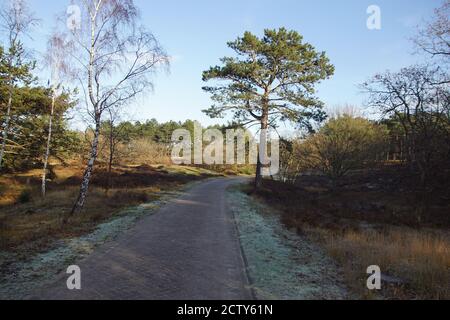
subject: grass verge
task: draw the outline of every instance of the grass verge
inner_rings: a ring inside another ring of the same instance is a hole
[[[241,245],[246,260],[248,273],[251,281],[253,291],[258,299],[267,300],[339,300],[346,299],[348,291],[343,284],[340,271],[322,249],[304,237],[284,228],[278,215],[274,214],[270,208],[256,201],[242,191],[242,186],[236,186],[229,189],[227,193],[228,202],[237,223]]]

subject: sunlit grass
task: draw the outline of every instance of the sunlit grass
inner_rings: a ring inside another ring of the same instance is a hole
[[[399,228],[389,227],[382,231],[371,230],[351,231],[336,233],[330,230],[318,229],[306,229],[312,234],[320,236],[331,256],[337,260],[343,267],[347,278],[354,288],[364,296],[371,297],[364,284],[367,277],[365,273],[368,266],[378,265],[384,274],[396,277],[404,283],[400,288],[384,288],[398,298],[450,299],[450,239],[439,231],[414,230],[406,228]]]

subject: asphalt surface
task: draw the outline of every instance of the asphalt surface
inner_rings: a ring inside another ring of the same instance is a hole
[[[206,181],[187,191],[182,197],[173,200],[162,208],[155,214],[140,220],[137,225],[119,237],[99,248],[90,256],[77,264],[81,269],[81,290],[69,290],[66,283],[69,275],[63,274],[53,283],[43,288],[30,298],[48,300],[244,300],[253,299],[246,272],[234,218],[228,207],[226,200],[226,190],[230,185],[244,181],[240,179],[216,179]]]

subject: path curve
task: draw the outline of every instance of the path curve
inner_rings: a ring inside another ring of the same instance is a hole
[[[82,291],[68,291],[66,284],[68,275],[61,275],[57,281],[43,289],[34,298],[48,300],[174,300],[245,300],[253,298],[246,273],[235,222],[226,202],[226,190],[230,185],[245,181],[241,179],[213,179],[200,184],[187,191],[182,197],[173,200],[162,208],[155,214],[139,221],[137,225],[115,240],[104,245],[79,264],[82,275]]]

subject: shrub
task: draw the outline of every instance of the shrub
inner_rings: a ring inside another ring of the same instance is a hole
[[[351,170],[355,170],[363,168],[375,162],[384,151],[386,147],[387,133],[385,127],[373,123],[366,119],[353,117],[346,115],[331,120],[316,134],[307,139],[305,143],[301,145],[299,151],[306,162],[306,167],[317,169],[335,181],[348,174]]]
[[[30,189],[24,189],[20,194],[17,201],[21,204],[29,203],[32,199],[32,193]]]

